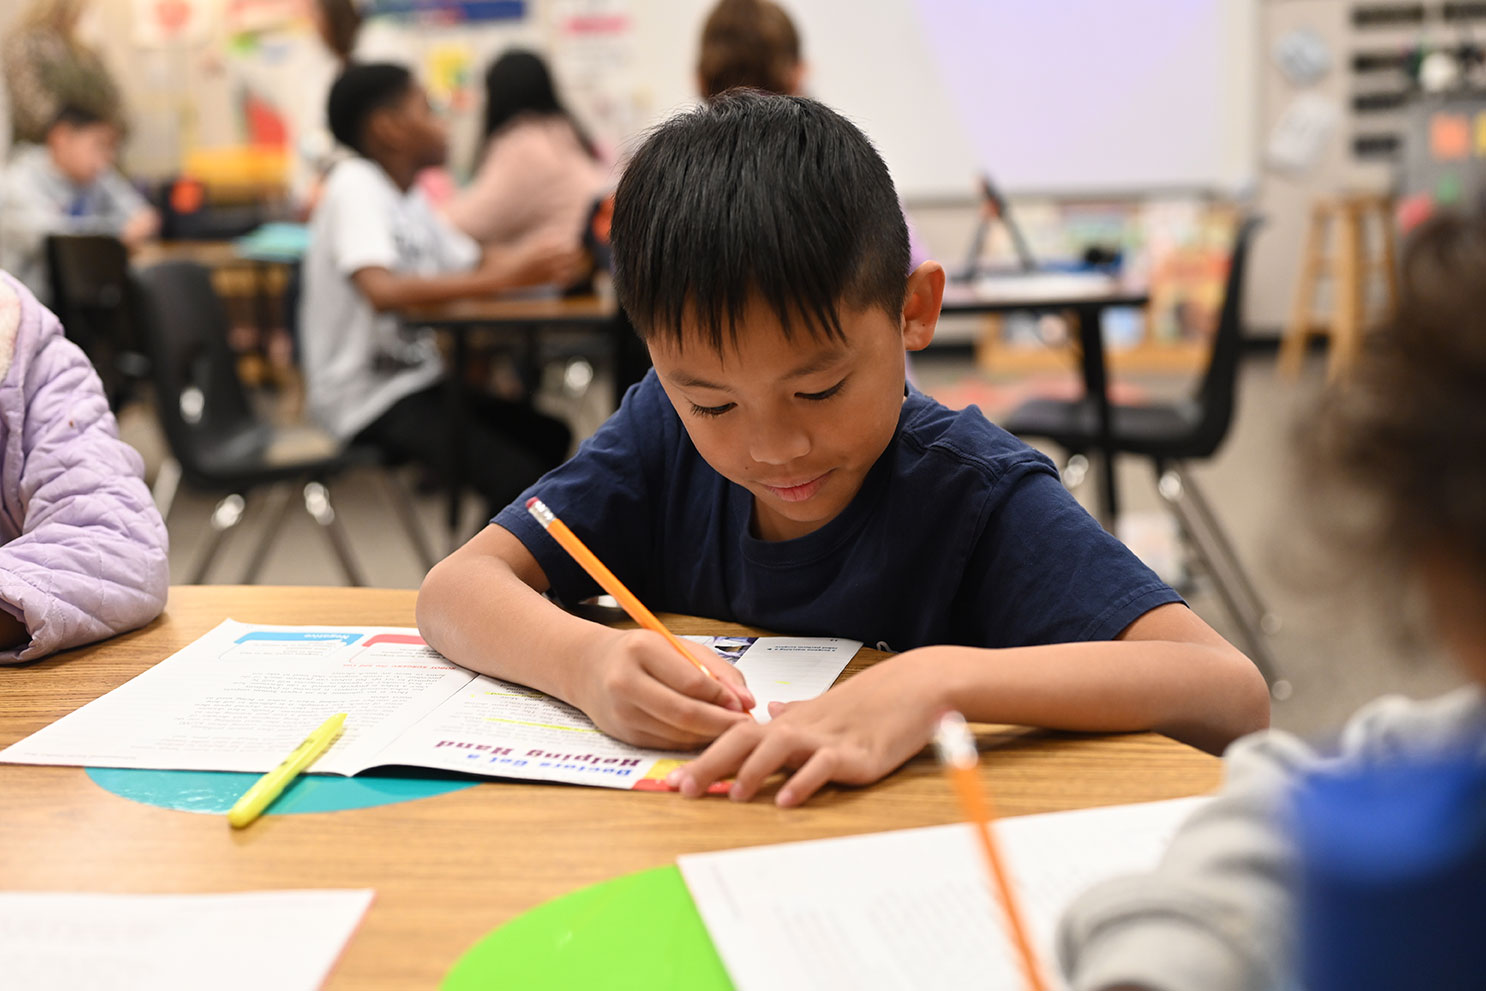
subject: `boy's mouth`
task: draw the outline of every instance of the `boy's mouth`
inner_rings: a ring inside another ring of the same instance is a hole
[[[834,469],[825,472],[813,478],[794,484],[779,486],[760,483],[769,493],[784,502],[802,502],[808,500],[816,494]]]

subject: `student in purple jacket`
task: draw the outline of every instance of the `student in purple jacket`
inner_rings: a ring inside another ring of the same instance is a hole
[[[0,272],[0,663],[28,661],[142,626],[162,612],[168,588],[166,528],[143,481],[143,463],[138,453],[121,440],[97,375],[81,350],[64,337],[58,319],[12,276]]]

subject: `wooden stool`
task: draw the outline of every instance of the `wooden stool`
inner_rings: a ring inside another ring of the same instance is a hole
[[[1313,333],[1330,336],[1328,379],[1335,379],[1347,373],[1360,351],[1366,305],[1365,292],[1369,277],[1380,272],[1385,276],[1386,306],[1392,308],[1398,294],[1391,198],[1385,195],[1352,194],[1317,201],[1314,205],[1291,317],[1282,341],[1279,360],[1280,370],[1293,380],[1300,372],[1308,339]],[[1334,303],[1329,324],[1319,322],[1315,309],[1317,284],[1326,273],[1333,277]],[[1368,259],[1365,248],[1366,226],[1370,217],[1378,227],[1381,256]],[[1337,227],[1331,259],[1325,256],[1330,225]]]

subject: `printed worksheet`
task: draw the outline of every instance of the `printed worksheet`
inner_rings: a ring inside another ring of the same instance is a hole
[[[0,973],[5,987],[33,991],[74,991],[85,988],[147,988],[153,991],[193,991],[206,987],[224,991],[311,991],[321,987],[373,899],[373,891],[324,889],[201,895],[42,893],[0,892]]]
[[[907,991],[918,988],[1018,988],[1026,985],[976,840],[968,824],[950,825],[684,856],[677,863],[737,991],[844,989],[855,991]],[[994,825],[1033,940],[1045,965],[1051,967],[1054,930],[1065,906],[1095,882],[1154,867],[1178,826],[1206,799],[1196,798],[1002,819]]]
[[[230,620],[134,679],[1,752],[0,762],[104,767],[267,772],[331,714],[348,713],[344,731],[312,768],[313,773],[352,775],[379,765],[409,765],[502,777],[557,781],[624,789],[661,789],[665,774],[688,755],[632,747],[604,735],[578,710],[532,689],[472,673],[439,656],[412,628],[280,627],[251,626]],[[767,702],[813,698],[831,685],[861,644],[841,639],[691,637],[710,646],[739,667],[760,702],[754,716],[767,720]]]

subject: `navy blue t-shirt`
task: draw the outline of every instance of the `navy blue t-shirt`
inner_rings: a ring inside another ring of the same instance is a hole
[[[564,464],[546,475],[493,520],[520,539],[544,570],[556,599],[570,605],[601,590],[524,509],[529,496],[539,496],[650,608],[746,623],[786,634],[845,637],[899,651],[936,643],[995,648],[1113,638],[1149,609],[1181,599],[1118,541],[1104,531],[1061,485],[1051,461],[988,421],[975,407],[957,413],[910,388],[893,439],[850,504],[828,524],[803,537],[769,543],[750,534],[752,494],[718,474],[698,454],[653,371],[628,392],[619,410]]]

